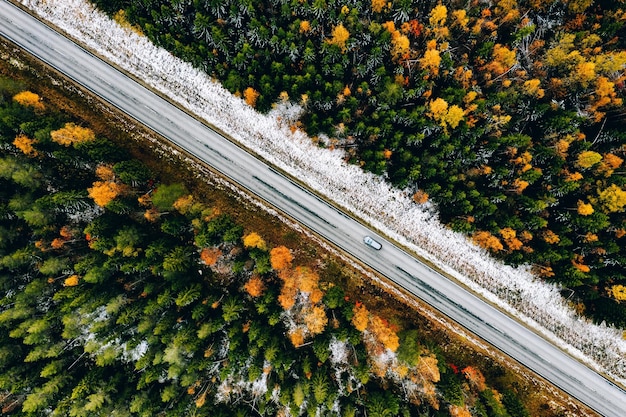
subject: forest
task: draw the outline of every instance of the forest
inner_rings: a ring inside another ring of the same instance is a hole
[[[484,372],[474,362],[460,363],[410,325],[382,316],[342,288],[320,261],[300,263],[300,247],[272,244],[252,229],[253,224],[243,225],[222,208],[205,203],[180,182],[162,182],[150,168],[117,143],[94,132],[84,120],[78,119],[29,89],[25,83],[0,76],[0,413],[23,416],[188,416],[303,415],[380,416],[411,415],[463,416],[530,416],[522,399],[532,398],[534,394],[506,377],[503,370]],[[557,413],[534,400],[535,415],[553,416]]]
[[[260,3],[247,0],[210,1],[94,1],[123,25],[128,25],[218,79],[229,90],[260,111],[267,111],[278,101],[299,103],[305,113],[292,129],[303,129],[322,146],[345,149],[348,160],[412,192],[415,204],[435,203],[441,222],[468,235],[473,241],[510,265],[530,264],[538,277],[561,285],[577,310],[597,321],[626,326],[625,221],[626,192],[623,162],[626,153],[623,120],[626,13],[621,2],[581,0],[557,1],[392,1],[274,0]]]

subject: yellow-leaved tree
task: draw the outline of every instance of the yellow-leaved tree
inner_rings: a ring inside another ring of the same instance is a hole
[[[387,6],[388,0],[371,0],[371,6],[372,10],[376,13],[381,13],[386,6]]]
[[[350,35],[347,29],[340,23],[340,24],[334,27],[331,33],[331,38],[326,40],[329,44],[337,46],[341,49],[342,52],[345,52],[347,49],[346,45]]]
[[[71,275],[71,276],[65,279],[64,282],[64,286],[68,287],[77,286],[79,282],[79,276],[77,275]]]
[[[448,13],[446,6],[439,4],[432,9],[429,15],[429,23],[431,27],[431,30],[437,39],[443,39],[449,37],[449,30],[446,26],[446,22]]]
[[[28,91],[24,91],[17,94],[12,99],[23,106],[31,107],[37,111],[41,111],[45,110],[45,106],[41,100],[39,95],[35,93]]]
[[[15,146],[27,156],[37,156],[38,154],[33,145],[38,142],[34,139],[29,139],[25,134],[19,134],[13,142],[14,147]]]
[[[449,108],[443,120],[444,120],[447,125],[453,129],[457,127],[464,118],[465,113],[463,109],[457,105],[453,105],[449,107]]]
[[[582,200],[578,200],[577,205],[577,213],[583,216],[587,216],[593,214],[594,210],[592,204],[588,203],[586,203]]]
[[[445,100],[441,98],[437,98],[429,103],[430,112],[428,115],[438,122],[444,129],[447,132],[448,127],[455,129],[464,118],[465,114],[463,109],[456,105],[449,106]]]
[[[437,98],[429,103],[430,114],[427,114],[435,120],[440,122],[444,127],[445,125],[444,118],[448,111],[448,103],[444,99],[440,98]]]
[[[351,322],[357,330],[362,332],[365,331],[369,323],[369,312],[366,308],[362,303],[357,302],[353,309],[353,316]]]
[[[71,122],[64,124],[66,125],[62,128],[51,132],[51,137],[54,142],[67,147],[81,143],[88,142],[95,140],[95,133],[91,129],[79,126]]]
[[[583,169],[587,169],[598,163],[602,160],[602,155],[596,152],[592,151],[584,151],[579,154],[576,162],[577,166]]]
[[[248,233],[243,239],[243,243],[246,248],[256,248],[262,250],[266,250],[267,248],[266,242],[264,240],[260,235],[255,232]]]
[[[310,334],[314,335],[322,333],[326,326],[328,322],[328,318],[325,310],[323,306],[319,305],[313,305],[312,307],[308,308],[303,311],[304,317],[304,322],[307,329]]]
[[[609,295],[610,295],[615,299],[619,301],[626,301],[626,286],[619,284],[621,285],[614,285],[610,287],[609,291]]]
[[[594,94],[588,108],[589,113],[595,122],[599,122],[605,116],[605,112],[599,110],[601,108],[605,108],[608,106],[622,106],[622,98],[617,96],[617,92],[615,90],[615,83],[611,82],[607,77],[601,76],[596,78]]]
[[[499,76],[503,74],[509,70],[517,61],[516,53],[514,50],[510,50],[507,46],[500,44],[496,44],[493,49],[492,58],[491,62],[487,64],[486,69],[494,74],[494,75]]]
[[[529,95],[539,99],[545,96],[545,90],[539,87],[541,83],[539,79],[532,79],[524,82],[523,88],[525,93]]]
[[[408,59],[410,54],[410,42],[407,36],[403,34],[400,30],[396,29],[394,22],[388,21],[382,25],[390,33],[392,38],[391,41],[392,47],[390,52],[393,60],[399,60]]]
[[[439,69],[441,62],[441,58],[440,53],[437,49],[437,42],[434,40],[432,40],[427,43],[427,49],[424,54],[424,55],[419,61],[420,69],[428,71],[430,75],[435,76],[439,75]]]
[[[599,192],[598,196],[601,203],[603,207],[606,211],[610,213],[623,211],[626,204],[626,191],[614,184],[611,184],[610,186]]]

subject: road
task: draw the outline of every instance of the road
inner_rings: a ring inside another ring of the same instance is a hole
[[[626,408],[626,392],[568,355],[514,320],[420,262],[412,256],[282,175],[184,112],[6,1],[0,0],[0,34],[102,98],[220,172],[235,182],[398,284],[455,321],[604,416],[624,417]],[[371,235],[384,246],[378,252],[362,243],[364,235]]]

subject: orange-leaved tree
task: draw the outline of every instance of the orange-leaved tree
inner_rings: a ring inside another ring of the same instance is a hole
[[[514,250],[519,250],[523,246],[523,242],[517,238],[517,232],[511,228],[507,227],[499,230],[499,232],[502,237],[509,250],[513,251]]]
[[[551,230],[547,229],[542,232],[542,236],[541,236],[544,241],[549,244],[555,244],[560,242],[560,237],[555,233]]]
[[[429,15],[429,20],[430,28],[436,39],[444,39],[449,37],[449,30],[446,26],[446,22],[448,13],[446,6],[439,4],[432,9]]]
[[[277,300],[290,317],[289,324],[290,328],[289,332],[290,338],[295,347],[302,344],[306,337],[322,333],[328,322],[325,307],[321,302],[324,294],[319,287],[319,275],[309,268],[300,266],[293,269],[279,269],[278,277],[284,282]]]
[[[296,328],[288,332],[290,340],[293,345],[293,346],[297,347],[301,346],[304,342],[305,338],[304,337],[304,332],[302,328]]]
[[[278,270],[282,270],[290,267],[293,260],[293,256],[288,248],[284,246],[279,246],[274,248],[270,252],[270,262],[273,269]]]
[[[473,242],[482,247],[486,249],[491,251],[496,252],[500,251],[504,249],[504,247],[499,239],[491,234],[490,232],[486,231],[478,231],[473,234],[472,238]]]
[[[517,60],[516,54],[515,50],[511,50],[505,45],[500,44],[496,44],[493,49],[492,56],[492,61],[487,64],[485,68],[488,71],[498,76],[502,75],[508,71],[516,64]]]
[[[255,274],[248,280],[244,286],[244,288],[250,296],[255,298],[261,296],[265,290],[265,286],[262,279],[259,275]]]
[[[618,168],[623,164],[624,160],[616,155],[611,153],[605,153],[601,162],[598,167],[598,171],[602,173],[605,177],[609,177],[613,174],[614,170]]]
[[[211,266],[215,265],[223,253],[219,248],[203,248],[200,254],[201,259],[206,265]]]
[[[399,345],[399,338],[397,334],[391,327],[388,322],[380,317],[375,315],[371,315],[369,320],[369,324],[368,329],[374,336],[377,341],[382,344],[385,348],[390,350],[394,352],[398,349]]]
[[[260,95],[260,93],[253,88],[252,87],[248,87],[243,91],[244,101],[250,106],[255,108],[257,100]]]
[[[614,285],[610,287],[609,291],[609,295],[613,297],[615,300],[622,301],[626,301],[626,286],[619,284],[618,285]]]
[[[470,386],[478,392],[483,392],[486,388],[486,382],[485,378],[482,373],[478,368],[471,366],[467,366],[461,371],[466,378],[470,384]]]
[[[451,405],[449,409],[450,415],[452,417],[472,417],[472,416],[471,412],[467,409],[467,406],[463,406]]]
[[[115,178],[115,173],[111,165],[107,164],[100,164],[96,169],[95,173],[97,177],[104,181],[113,181]]]
[[[93,187],[88,188],[88,194],[94,201],[99,207],[104,207],[112,201],[119,195],[123,193],[127,189],[124,185],[111,181],[97,181],[93,183]]]

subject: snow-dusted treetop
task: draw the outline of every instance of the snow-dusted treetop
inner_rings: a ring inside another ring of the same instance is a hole
[[[292,133],[285,121],[297,117],[298,108],[291,105],[281,105],[268,115],[259,114],[206,75],[135,33],[118,25],[85,0],[19,0],[42,18],[51,22],[88,48],[142,80],[147,84],[228,134],[245,146],[335,202],[381,231],[435,264],[493,303],[510,312],[584,362],[626,385],[626,344],[621,330],[604,325],[595,325],[575,313],[560,296],[559,288],[539,281],[524,267],[514,268],[501,264],[460,234],[448,230],[439,223],[432,207],[415,206],[407,192],[390,187],[384,180],[345,163],[341,151],[318,148],[303,132]]]

